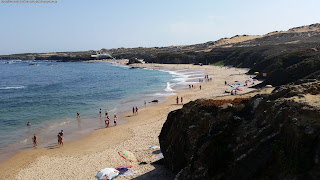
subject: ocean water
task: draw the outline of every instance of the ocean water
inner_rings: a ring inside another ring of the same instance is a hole
[[[12,61],[0,61],[0,161],[16,150],[32,148],[32,142],[31,138],[35,133],[38,137],[38,143],[39,147],[46,147],[57,142],[56,137],[57,133],[63,129],[66,135],[65,140],[70,140],[80,138],[86,135],[91,131],[95,129],[104,128],[104,116],[99,117],[99,109],[102,108],[102,115],[107,108],[110,115],[112,126],[113,114],[119,115],[124,112],[131,110],[133,106],[144,107],[144,99],[148,102],[155,99],[162,100],[165,96],[172,95],[175,89],[184,88],[188,86],[188,84],[197,82],[198,78],[203,77],[203,73],[187,70],[168,70],[130,69],[126,66],[121,66],[108,63],[67,62],[35,61],[26,61],[14,60]],[[79,110],[81,117],[77,119],[76,114]],[[118,123],[125,123],[125,120],[118,120]],[[27,122],[31,122],[31,126],[26,126]]]

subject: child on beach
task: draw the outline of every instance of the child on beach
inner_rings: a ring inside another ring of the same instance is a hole
[[[117,117],[118,116],[114,115],[114,124],[116,127],[117,123]]]
[[[33,139],[32,137],[34,147],[36,148],[37,146],[37,138],[35,134],[34,133]]]

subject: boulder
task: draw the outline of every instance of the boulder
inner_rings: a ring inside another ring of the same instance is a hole
[[[277,88],[269,95],[257,95],[249,99],[219,100],[197,100],[184,105],[182,109],[170,112],[159,136],[159,140],[164,159],[164,165],[177,174],[175,179],[301,179],[320,179],[320,173],[319,159],[320,155],[320,106],[313,106],[301,100],[293,100],[320,89],[320,81],[297,84],[291,84]],[[319,99],[320,95],[311,95]]]

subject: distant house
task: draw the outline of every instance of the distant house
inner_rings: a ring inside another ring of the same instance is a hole
[[[111,55],[107,53],[102,53],[104,54],[99,54],[91,55],[91,58],[102,59],[108,59],[113,57]]]

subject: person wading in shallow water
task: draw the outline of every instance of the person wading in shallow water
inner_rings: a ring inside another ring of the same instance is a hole
[[[105,117],[109,116],[108,115],[108,110],[106,109],[105,113]]]
[[[109,127],[110,119],[108,115],[105,120],[105,126],[108,127]]]
[[[61,132],[59,132],[57,136],[58,138],[58,144],[59,146],[63,146],[63,136],[64,134],[62,129]]]
[[[37,148],[37,138],[35,134],[34,133],[33,139],[32,137],[34,147]]]
[[[114,115],[114,124],[116,127],[117,123],[117,117],[118,116]]]

